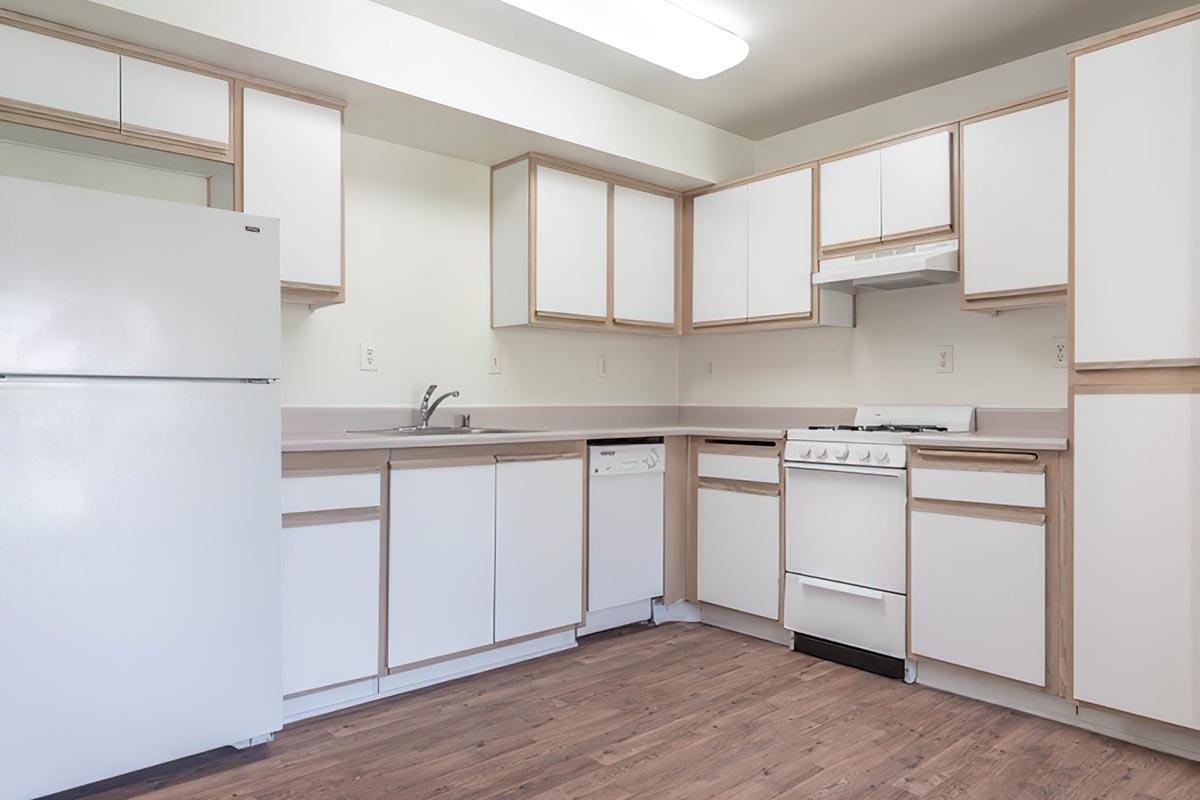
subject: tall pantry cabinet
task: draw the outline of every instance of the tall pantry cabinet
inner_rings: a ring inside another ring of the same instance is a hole
[[[1200,532],[1200,506],[1195,499],[1200,480],[1200,185],[1195,166],[1200,160],[1200,13],[1193,8],[1087,44],[1071,54],[1073,157],[1072,361],[1071,386],[1073,460],[1074,644],[1074,697],[1080,702],[1200,731]]]

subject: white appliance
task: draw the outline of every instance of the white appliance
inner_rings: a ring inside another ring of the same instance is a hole
[[[652,615],[652,599],[663,595],[664,541],[664,477],[665,449],[661,442],[631,444],[595,444],[589,447],[588,600],[585,625],[576,632],[583,635],[650,619]]]
[[[903,677],[906,652],[906,572],[907,479],[905,438],[915,433],[935,431],[967,432],[974,429],[973,407],[929,407],[859,407],[854,425],[789,430],[786,446],[785,627],[794,632],[794,649],[894,677]]]
[[[0,750],[5,756],[0,799],[15,800],[47,794],[224,745],[254,741],[281,728],[279,397],[278,221],[238,213],[0,176],[0,592],[0,710]]]
[[[852,293],[862,290],[881,290],[909,288],[955,282],[959,277],[959,241],[953,240],[906,246],[820,260],[818,272],[813,276],[813,283],[829,289]]]

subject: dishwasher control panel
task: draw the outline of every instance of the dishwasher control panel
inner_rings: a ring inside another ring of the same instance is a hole
[[[603,445],[589,447],[589,472],[592,477],[660,472],[664,472],[665,450],[663,444],[632,444],[628,445]]]

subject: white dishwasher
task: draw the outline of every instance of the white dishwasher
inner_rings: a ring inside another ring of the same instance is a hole
[[[577,631],[583,635],[650,619],[652,615],[652,600],[663,593],[664,468],[665,448],[660,441],[632,443],[593,442],[589,449],[588,595],[586,624]]]

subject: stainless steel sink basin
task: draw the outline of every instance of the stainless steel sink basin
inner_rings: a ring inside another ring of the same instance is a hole
[[[430,426],[423,428],[416,426],[402,426],[392,428],[346,431],[351,434],[363,434],[403,436],[469,435],[526,432],[510,429],[474,427]]]

